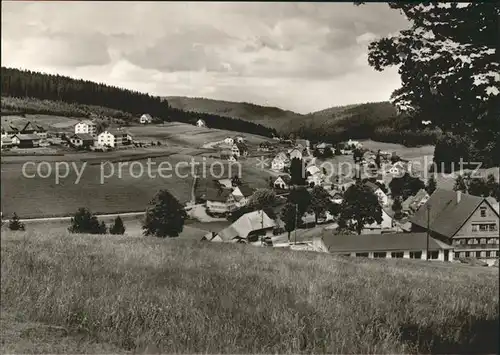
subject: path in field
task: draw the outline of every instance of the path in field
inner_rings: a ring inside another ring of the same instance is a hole
[[[21,222],[41,222],[60,221],[71,220],[72,216],[63,216],[61,217],[52,217],[36,218],[20,219]],[[146,212],[144,211],[140,211],[142,212],[129,212],[123,213],[103,214],[99,214],[95,215],[96,217],[101,218],[115,218],[118,216],[122,217],[129,216],[137,216],[142,215]],[[9,219],[5,219],[4,222],[9,223],[10,221]]]

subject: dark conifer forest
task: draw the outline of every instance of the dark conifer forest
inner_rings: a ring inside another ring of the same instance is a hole
[[[205,121],[208,127],[256,134],[270,137],[278,134],[275,130],[262,125],[235,118],[218,116],[219,115],[192,112],[171,108],[166,100],[156,96],[85,80],[79,80],[67,77],[11,68],[1,67],[1,95],[19,98],[32,98],[70,103],[74,104],[100,106],[132,114],[136,116],[147,112],[163,121],[175,121],[193,124],[200,118]]]

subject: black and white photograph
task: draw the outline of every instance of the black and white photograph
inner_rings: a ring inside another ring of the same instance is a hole
[[[1,237],[0,354],[499,354],[500,130],[500,3],[480,2],[62,1],[1,1]]]

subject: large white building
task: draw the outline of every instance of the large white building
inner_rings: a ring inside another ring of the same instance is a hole
[[[105,131],[99,134],[97,138],[97,144],[100,146],[106,146],[115,148],[123,145],[127,145],[131,143],[132,139],[131,135],[123,131],[116,131]]]
[[[316,250],[344,256],[375,258],[386,258],[427,259],[427,247],[429,251],[428,260],[446,261],[450,261],[454,260],[453,247],[429,236],[429,242],[427,245],[427,237],[426,233],[395,233],[363,235],[336,235],[333,233],[324,232],[323,235],[314,238],[313,243]]]
[[[77,123],[74,128],[74,133],[77,134],[89,134],[93,136],[95,136],[97,132],[97,128],[96,123],[90,120],[86,120]]]

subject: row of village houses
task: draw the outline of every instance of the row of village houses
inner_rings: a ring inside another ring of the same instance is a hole
[[[96,123],[90,120],[77,122],[74,127],[74,133],[68,137],[69,142],[74,146],[79,147],[90,147],[96,144],[100,146],[117,147],[129,144],[133,141],[131,134],[120,130],[107,130],[98,134]],[[28,121],[23,127],[10,126],[6,129],[2,128],[2,146],[16,146],[20,148],[35,148],[43,145],[47,138],[47,132],[42,126]]]
[[[438,189],[430,196],[419,196],[415,204],[410,204],[415,210],[407,223],[402,224],[394,220],[392,212],[383,207],[382,223],[365,224],[361,235],[339,235],[334,229],[327,226],[318,230],[306,243],[306,249],[346,256],[376,258],[402,258],[450,261],[456,259],[471,258],[480,259],[491,264],[499,259],[499,216],[498,203],[494,199],[475,196],[458,192]],[[233,242],[259,244],[264,240],[272,240],[274,231],[281,225],[281,221],[272,219],[262,211],[253,211],[242,216],[228,227],[218,232],[210,232],[201,239],[216,242]],[[253,189],[238,187],[233,190],[231,188],[223,189],[219,192],[206,195],[207,207],[214,212],[227,212],[244,204],[251,196]],[[292,249],[305,247],[289,245]],[[429,240],[427,233],[427,225],[429,225]],[[428,213],[427,206],[431,206]]]
[[[74,133],[66,137],[73,147],[94,147],[92,146],[117,148],[133,143],[133,135],[121,129],[108,129],[98,134],[96,121],[91,120],[82,120],[74,125]],[[41,126],[35,123],[29,122],[22,127],[18,127],[11,125],[6,129],[2,128],[2,147],[16,146],[20,148],[34,148],[42,146],[46,140],[48,135],[46,130]],[[249,151],[243,136],[227,137],[223,142],[231,147],[228,155],[231,160],[247,156]],[[142,115],[140,121],[146,123],[150,123],[150,116]],[[197,126],[204,127],[205,123],[201,120],[203,122],[198,122]]]

